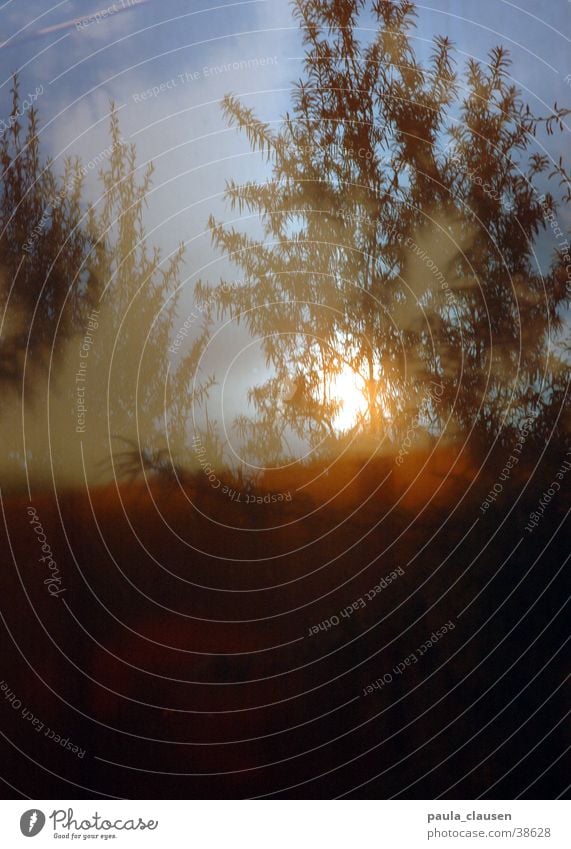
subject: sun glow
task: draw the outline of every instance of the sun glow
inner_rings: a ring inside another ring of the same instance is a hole
[[[344,431],[354,426],[358,419],[360,414],[365,414],[367,410],[367,403],[364,393],[363,381],[346,365],[341,372],[331,381],[330,398],[342,404],[338,414],[334,419],[332,423],[335,430]]]

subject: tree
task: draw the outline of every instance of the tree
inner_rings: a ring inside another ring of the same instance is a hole
[[[142,444],[150,451],[159,451],[168,444],[174,455],[183,452],[188,441],[189,412],[194,404],[203,400],[213,379],[195,384],[197,368],[208,334],[207,322],[197,329],[191,347],[177,346],[174,356],[170,351],[171,339],[181,314],[182,276],[184,249],[182,245],[165,261],[158,248],[149,248],[145,231],[144,210],[152,179],[153,165],[148,166],[140,182],[137,178],[136,149],[122,140],[116,111],[113,106],[110,127],[110,157],[100,176],[102,194],[96,205],[90,209],[89,230],[100,235],[85,262],[89,276],[102,287],[101,302],[102,312],[93,349],[94,361],[89,364],[89,390],[96,402],[90,406],[91,426],[97,434],[126,436]],[[99,418],[94,428],[93,417]]]
[[[562,363],[547,352],[561,326],[561,309],[569,300],[569,277],[561,275],[561,256],[545,281],[533,264],[533,245],[546,222],[546,212],[557,214],[555,197],[537,189],[551,168],[547,157],[532,151],[537,130],[562,128],[567,111],[556,107],[548,118],[534,117],[509,78],[509,56],[501,46],[491,50],[487,65],[470,59],[463,78],[456,72],[450,40],[439,36],[425,68],[416,57],[411,37],[416,8],[407,0],[335,0],[296,0],[294,7],[306,49],[303,79],[295,86],[291,109],[275,132],[231,94],[222,102],[225,116],[267,160],[272,176],[266,181],[228,182],[226,196],[230,209],[260,216],[263,238],[210,219],[213,243],[242,270],[245,284],[229,292],[197,287],[198,299],[215,299],[218,315],[231,316],[261,340],[271,378],[250,393],[257,417],[239,420],[240,430],[260,456],[262,445],[282,442],[286,424],[316,444],[323,443],[323,429],[315,428],[316,419],[332,420],[339,406],[333,392],[337,375],[348,368],[358,377],[366,403],[365,429],[373,436],[394,435],[419,411],[429,430],[474,431],[485,445],[534,409],[551,402],[550,379]],[[313,412],[295,416],[279,403],[279,387],[297,372],[305,375],[313,397]],[[372,39],[358,39],[361,16],[377,27]],[[437,405],[430,386],[440,387]]]
[[[3,325],[0,364],[0,383],[16,391],[23,389],[28,412],[22,434],[18,409],[10,419],[6,409],[0,422],[11,446],[12,473],[19,479],[26,451],[27,473],[44,482],[53,472],[59,482],[82,482],[84,462],[92,482],[101,482],[112,470],[111,454],[124,453],[131,446],[129,462],[117,466],[137,474],[166,469],[163,457],[166,446],[170,469],[189,441],[188,426],[192,405],[203,401],[213,380],[201,381],[196,371],[208,336],[207,318],[197,327],[190,345],[179,345],[171,355],[171,338],[181,313],[183,246],[165,261],[159,250],[148,246],[143,213],[152,178],[152,164],[138,180],[135,147],[123,141],[115,107],[111,104],[110,143],[99,158],[103,164],[99,172],[100,198],[88,205],[83,199],[86,169],[78,159],[65,161],[63,177],[57,178],[52,160],[41,158],[36,108],[29,109],[24,137],[16,78],[10,127],[0,141],[1,174],[0,193]]]
[[[61,354],[65,342],[87,315],[97,295],[97,290],[84,271],[74,288],[69,292],[69,279],[78,273],[92,243],[88,229],[80,225],[82,211],[80,201],[85,178],[78,163],[66,160],[62,179],[56,177],[51,160],[42,160],[38,132],[38,114],[35,105],[29,108],[25,136],[21,119],[26,112],[20,102],[18,78],[13,76],[11,117],[3,129],[0,138],[0,259],[2,274],[0,285],[0,383],[4,391],[17,388],[22,377],[24,356],[29,370],[36,372],[45,366],[54,340],[56,355]],[[53,340],[53,328],[58,315],[60,319],[58,339]],[[31,94],[27,104],[33,103]]]

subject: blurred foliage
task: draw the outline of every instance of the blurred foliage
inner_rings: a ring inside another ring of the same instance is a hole
[[[1,179],[0,184],[0,296],[2,323],[0,342],[0,381],[5,405],[16,397],[34,401],[37,415],[27,419],[29,433],[37,426],[28,455],[45,476],[47,461],[63,468],[74,454],[70,438],[76,427],[76,373],[82,362],[85,366],[86,434],[73,440],[76,448],[82,438],[90,455],[102,457],[114,452],[113,435],[132,440],[140,447],[140,472],[149,468],[148,457],[167,446],[173,456],[184,452],[188,442],[188,425],[192,404],[203,402],[214,379],[198,380],[198,364],[208,337],[207,318],[189,343],[169,355],[172,332],[181,315],[183,246],[165,260],[158,249],[148,246],[144,222],[144,212],[153,172],[152,165],[138,178],[135,147],[122,139],[115,105],[111,104],[109,145],[98,159],[102,163],[98,176],[100,195],[94,204],[84,202],[85,176],[90,171],[78,159],[65,161],[63,175],[58,177],[53,161],[41,157],[37,109],[28,110],[25,129],[22,123],[17,80],[13,78],[11,127],[0,138]],[[21,465],[24,448],[15,434],[12,441],[13,460]],[[86,333],[90,333],[89,355],[82,361],[79,354]],[[49,431],[49,404],[57,410],[58,426]],[[80,470],[80,457],[73,458]]]
[[[97,289],[81,264],[95,243],[88,227],[81,224],[82,211],[80,202],[84,179],[77,162],[65,161],[63,178],[56,178],[51,160],[41,161],[37,109],[33,106],[27,114],[27,128],[20,121],[18,78],[14,77],[12,91],[12,106],[9,127],[0,136],[0,304],[2,320],[0,343],[0,381],[4,389],[17,386],[22,377],[24,356],[29,368],[45,366],[52,348],[54,355],[62,352],[62,344],[87,315],[97,296]]]
[[[332,445],[324,425],[336,414],[335,377],[348,367],[358,376],[368,412],[353,428],[397,441],[419,411],[429,432],[471,437],[471,444],[485,449],[494,438],[509,442],[520,421],[532,413],[539,416],[543,439],[553,427],[561,434],[560,404],[566,402],[567,367],[561,351],[562,315],[569,301],[571,275],[566,273],[566,250],[556,253],[549,275],[541,276],[533,249],[549,215],[557,216],[558,202],[539,187],[555,176],[565,190],[561,202],[570,200],[563,162],[551,170],[548,157],[534,153],[536,133],[562,130],[569,111],[556,106],[548,117],[534,116],[510,78],[508,52],[501,46],[491,50],[486,64],[470,58],[463,74],[457,72],[452,44],[446,37],[436,37],[430,59],[424,66],[413,51],[415,4],[390,0],[295,0],[294,9],[306,48],[303,78],[295,85],[291,108],[275,131],[232,94],[222,104],[227,121],[245,134],[252,148],[265,158],[272,173],[266,181],[227,184],[226,198],[231,210],[258,217],[264,234],[259,238],[210,218],[213,243],[240,268],[245,284],[231,289],[198,285],[197,297],[220,317],[231,316],[261,342],[271,377],[249,394],[256,413],[237,422],[249,456],[274,461],[287,451],[285,435],[292,432],[317,447]],[[312,401],[286,408],[279,390],[296,375],[304,376]],[[438,405],[430,400],[430,385],[444,386]]]

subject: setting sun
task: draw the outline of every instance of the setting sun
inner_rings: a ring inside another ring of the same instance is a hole
[[[341,408],[333,421],[333,427],[339,431],[347,430],[355,425],[360,415],[364,415],[367,410],[367,401],[363,389],[363,381],[347,365],[331,382],[331,398],[341,404]]]

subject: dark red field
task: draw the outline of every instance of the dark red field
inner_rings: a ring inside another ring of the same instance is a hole
[[[564,687],[558,664],[548,662],[564,642],[558,552],[550,548],[550,536],[565,514],[563,496],[528,541],[524,528],[530,509],[521,490],[530,470],[512,479],[488,516],[479,509],[496,472],[475,476],[476,463],[450,447],[430,456],[412,454],[400,468],[389,458],[369,462],[341,461],[326,472],[316,467],[267,476],[256,491],[229,498],[199,475],[182,489],[139,481],[132,484],[33,496],[32,503],[59,571],[58,594],[52,597],[43,581],[50,576],[31,522],[27,496],[4,501],[2,590],[7,633],[3,632],[3,679],[14,698],[0,700],[7,736],[1,739],[2,758],[14,785],[31,796],[232,797],[267,795],[330,797],[351,790],[356,797],[461,798],[553,795],[562,779],[553,767],[529,789],[525,766],[511,770],[529,742],[539,740],[562,714]],[[538,755],[548,766],[564,742],[560,727],[539,745]],[[59,736],[86,751],[81,758],[20,715],[25,708]],[[264,503],[267,494],[288,492],[292,501]]]

